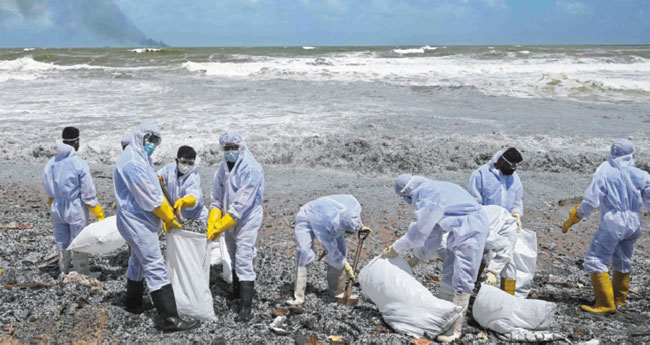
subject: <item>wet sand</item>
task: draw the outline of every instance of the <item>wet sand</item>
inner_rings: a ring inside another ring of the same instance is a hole
[[[42,164],[15,165],[2,163],[0,169],[0,211],[3,217],[1,224],[31,224],[31,229],[0,229],[0,269],[6,270],[0,277],[0,284],[46,282],[55,286],[39,288],[0,288],[0,343],[66,343],[79,341],[105,343],[147,343],[278,344],[292,343],[301,335],[308,339],[313,335],[326,343],[328,335],[340,335],[350,343],[407,344],[410,338],[392,332],[382,319],[374,304],[362,294],[356,307],[345,307],[327,298],[324,260],[309,267],[305,313],[288,317],[288,335],[275,334],[267,328],[273,319],[271,313],[292,293],[295,265],[293,226],[295,214],[302,204],[324,195],[343,193],[353,194],[363,205],[363,222],[377,231],[364,243],[360,267],[404,233],[412,217],[412,209],[393,193],[393,177],[360,175],[329,170],[295,169],[266,165],[265,218],[258,237],[256,267],[258,273],[254,303],[254,319],[247,325],[234,323],[238,302],[230,300],[230,286],[215,275],[210,281],[217,321],[203,323],[199,329],[184,333],[162,334],[154,328],[155,311],[151,310],[139,316],[129,314],[122,309],[120,300],[125,290],[126,252],[121,250],[91,258],[91,270],[99,273],[104,290],[95,292],[83,286],[67,285],[59,278],[57,260],[43,261],[56,254],[46,198],[41,185]],[[579,310],[579,305],[593,302],[590,276],[582,270],[583,257],[598,225],[597,213],[575,226],[565,235],[561,233],[560,225],[591,180],[591,173],[573,172],[542,173],[521,171],[525,192],[524,227],[537,232],[539,257],[532,297],[552,301],[559,305],[551,330],[574,342],[600,338],[601,343],[621,343],[634,344],[650,342],[650,329],[646,321],[650,318],[650,243],[646,230],[636,246],[631,283],[628,305],[611,316],[592,315]],[[100,201],[107,216],[113,214],[112,166],[90,164]],[[435,278],[441,275],[442,261],[432,260],[415,268],[416,278],[436,295],[438,287]],[[482,329],[470,316],[463,330],[463,340],[469,343],[498,343],[494,334]],[[460,170],[425,175],[431,178],[455,182],[465,187],[472,171]],[[204,196],[208,200],[215,167],[200,167]],[[352,261],[357,240],[350,239],[348,258]],[[477,339],[480,331],[488,335],[489,341]],[[643,221],[647,224],[650,217],[644,209]]]

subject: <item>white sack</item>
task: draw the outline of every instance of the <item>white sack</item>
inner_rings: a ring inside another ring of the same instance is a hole
[[[96,255],[108,253],[123,246],[126,242],[119,232],[116,225],[116,216],[112,216],[106,218],[103,220],[88,225],[75,237],[66,250],[71,250]]]
[[[544,330],[549,328],[558,307],[553,303],[540,300],[518,298],[507,293],[496,287],[482,284],[473,305],[472,315],[477,322],[483,327],[502,334],[507,334],[523,330]]]
[[[167,241],[166,262],[168,270],[168,276],[173,288],[177,307],[179,315],[205,320],[215,320],[216,318],[213,307],[213,301],[209,285],[210,263],[212,242],[207,240],[206,235],[182,230],[175,229],[166,234]]]
[[[442,333],[453,325],[460,315],[463,309],[450,302],[436,298],[412,276],[412,270],[404,258],[400,257],[389,259],[378,256],[362,269],[358,276],[358,280],[364,293],[376,304],[384,320],[396,331],[414,337],[423,337],[425,332],[429,337],[434,337]]]
[[[219,243],[212,242],[211,261],[211,265],[217,265],[222,264],[222,271],[221,275],[222,279],[228,283],[232,283],[232,269],[231,260],[227,248],[225,241],[225,236],[219,236]]]
[[[516,289],[515,296],[525,298],[527,297],[532,287],[532,284],[536,269],[537,253],[537,243],[536,232],[529,230],[523,229],[517,233],[517,239],[513,253],[513,257],[516,267],[517,272],[516,281]]]

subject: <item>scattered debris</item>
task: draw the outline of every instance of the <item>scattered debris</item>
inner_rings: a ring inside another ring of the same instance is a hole
[[[432,341],[426,338],[419,338],[411,340],[410,344],[415,345],[428,345],[433,343]]]
[[[89,287],[94,291],[102,291],[102,284],[95,278],[89,277],[85,275],[80,274],[76,271],[72,271],[64,277],[63,283],[68,284],[79,284],[84,286]]]
[[[32,225],[26,225],[18,224],[16,225],[0,225],[0,229],[21,229],[19,230],[26,229],[32,229]]]
[[[289,331],[283,328],[285,320],[286,320],[286,316],[277,316],[269,326],[272,331],[277,334],[282,335],[286,335],[290,333]]]
[[[291,313],[291,314],[295,314],[297,315],[302,314],[305,312],[303,308],[299,306],[289,306],[288,309]]]
[[[286,316],[289,312],[287,309],[283,308],[277,308],[272,311],[272,316],[275,317],[282,316]]]
[[[57,285],[49,283],[43,282],[36,282],[34,283],[21,283],[9,284],[5,284],[2,286],[6,288],[23,287],[30,288],[51,287],[57,287]]]

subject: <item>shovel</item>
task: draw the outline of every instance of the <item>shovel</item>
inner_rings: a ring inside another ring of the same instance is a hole
[[[160,181],[160,185],[164,196],[173,208],[173,206],[175,201],[173,200],[172,199],[169,193],[164,185],[162,181]],[[181,213],[180,209],[178,210],[175,209],[174,212],[180,223],[184,223],[184,219]]]
[[[359,240],[353,263],[353,271],[356,272],[357,267],[360,257],[364,240],[367,238],[372,231],[370,228],[365,227],[358,231],[358,240]],[[351,300],[350,297],[352,290],[352,286],[353,280],[349,278],[347,285],[345,293],[343,298],[338,300],[338,302],[347,305],[351,305],[355,304],[358,300]]]

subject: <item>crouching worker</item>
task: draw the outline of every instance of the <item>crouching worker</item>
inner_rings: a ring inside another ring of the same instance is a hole
[[[264,173],[262,168],[246,145],[243,139],[237,132],[229,131],[223,133],[220,137],[219,142],[224,151],[224,156],[214,177],[211,208],[208,219],[207,234],[210,240],[217,240],[222,232],[226,232],[225,240],[230,257],[233,264],[233,293],[235,299],[241,299],[240,310],[234,321],[248,322],[252,316],[252,300],[254,292],[254,283],[256,276],[253,265],[253,261],[256,254],[255,244],[257,236],[263,217],[263,209]]]
[[[594,235],[584,262],[585,271],[590,272],[596,300],[594,306],[581,305],[582,310],[598,314],[616,312],[616,306],[625,306],[629,288],[631,265],[634,244],[641,235],[642,230],[640,209],[643,205],[650,210],[650,174],[634,166],[634,145],[626,139],[619,139],[612,145],[610,158],[599,166],[593,176],[592,182],[585,192],[583,201],[572,209],[563,225],[563,233],[567,232],[569,228],[591,214],[594,209],[600,207],[601,219],[599,228]],[[610,279],[607,264],[611,261],[614,270],[613,283]]]
[[[487,218],[478,202],[466,191],[456,184],[440,181],[434,181],[423,177],[404,174],[398,177],[395,182],[395,192],[409,204],[415,206],[415,219],[410,223],[407,233],[384,250],[384,256],[390,258],[406,254],[411,248],[417,260],[427,260],[435,254],[440,245],[443,231],[449,232],[440,288],[439,298],[449,301],[466,309],[454,325],[443,335],[437,337],[438,342],[449,342],[460,338],[465,315],[469,302],[470,294],[473,290],[482,258],[486,240],[490,231]]]
[[[514,296],[516,287],[516,268],[513,257],[514,249],[519,229],[516,218],[511,215],[505,208],[495,205],[482,206],[482,208],[487,217],[490,228],[490,232],[486,241],[484,254],[492,257],[487,267],[487,272],[484,284],[495,286],[497,282],[497,276],[500,275],[501,279],[500,289]]]
[[[48,162],[43,172],[43,183],[49,202],[52,221],[55,227],[54,231],[57,248],[59,252],[59,264],[61,273],[65,274],[69,273],[69,267],[72,260],[74,270],[81,274],[90,275],[88,254],[80,252],[71,252],[66,249],[75,237],[87,226],[89,209],[100,222],[104,217],[102,208],[97,199],[96,192],[88,164],[75,153],[79,148],[79,130],[74,127],[65,127],[62,136],[63,140],[56,142],[58,151],[57,155]]]
[[[345,290],[346,274],[352,279],[356,278],[353,269],[346,259],[347,250],[345,241],[345,237],[355,234],[362,228],[361,215],[361,204],[351,195],[331,195],[314,200],[301,207],[296,217],[295,230],[297,245],[296,254],[297,260],[296,281],[293,300],[287,301],[288,304],[296,305],[304,302],[307,279],[307,266],[313,262],[315,257],[314,246],[314,237],[318,238],[326,251],[328,264],[327,271],[328,293],[333,298],[339,297]]]
[[[182,146],[178,149],[176,161],[166,165],[158,171],[158,175],[173,200],[175,200],[174,209],[182,212],[183,218],[198,220],[206,224],[208,216],[208,211],[203,202],[200,176],[197,170],[200,160],[192,147],[188,146]]]
[[[161,141],[160,133],[156,125],[149,123],[143,123],[133,131],[130,143],[119,158],[114,171],[114,189],[116,194],[117,214],[117,228],[131,248],[127,274],[126,308],[130,313],[143,313],[143,292],[145,279],[155,307],[162,320],[160,327],[164,332],[184,331],[195,328],[199,325],[199,321],[185,321],[179,317],[174,297],[174,292],[168,279],[167,268],[161,253],[158,237],[158,230],[162,224],[164,231],[169,232],[173,227],[182,228],[175,218],[173,209],[164,197],[150,157]]]

